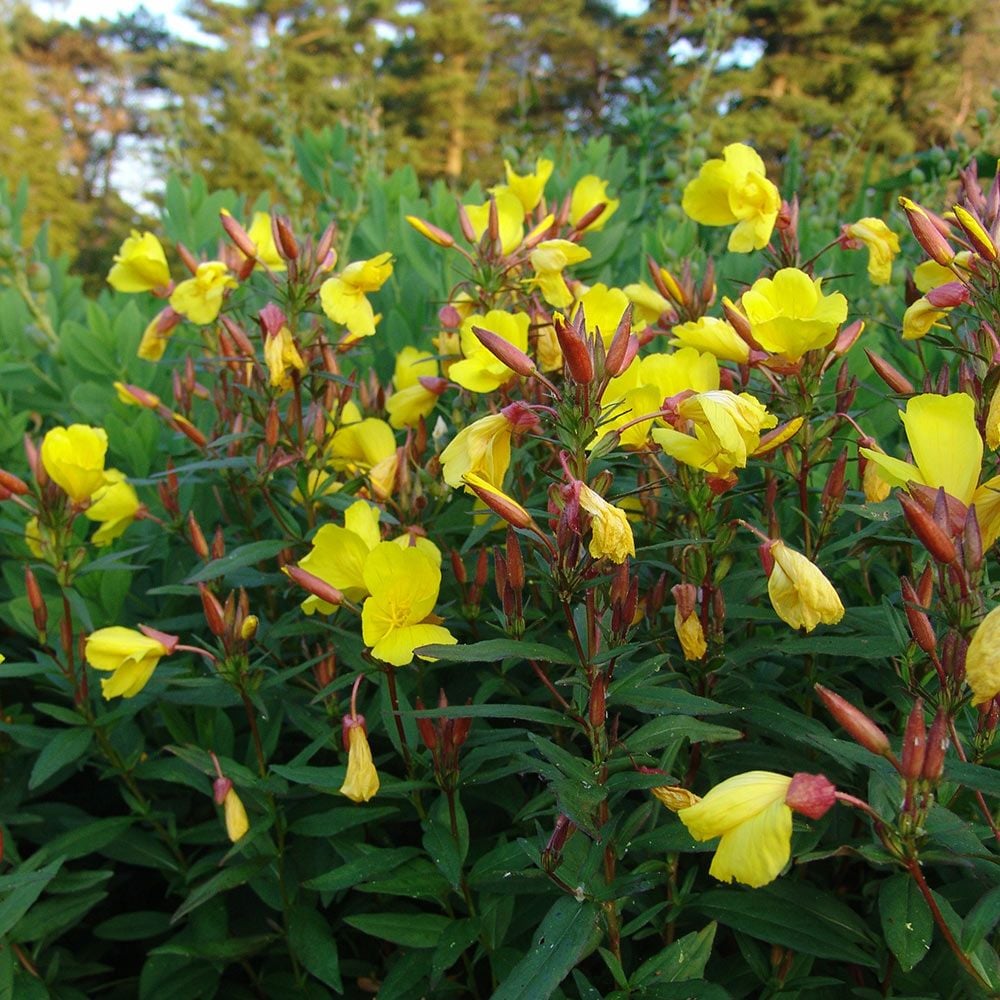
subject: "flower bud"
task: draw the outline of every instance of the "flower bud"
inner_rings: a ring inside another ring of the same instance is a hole
[[[199,582],[198,587],[202,602],[205,618],[211,632],[218,637],[224,636],[227,630],[223,608],[217,597],[212,593],[204,583]]]
[[[217,805],[222,805],[233,786],[232,782],[228,777],[220,776],[213,780],[213,796]]]
[[[272,230],[276,246],[281,256],[287,261],[297,260],[300,251],[289,222],[286,218],[279,216],[272,216]]]
[[[918,501],[908,494],[901,491],[896,494],[903,511],[904,516],[911,529],[933,558],[940,563],[949,564],[955,561],[957,553],[954,543]]]
[[[904,196],[900,196],[899,202],[905,213],[914,236],[920,245],[935,262],[945,267],[950,266],[956,255],[954,251],[928,211]]]
[[[40,642],[44,643],[46,638],[47,614],[47,607],[36,578],[30,566],[25,566],[25,585],[26,593],[33,616],[35,627],[38,633]]]
[[[891,756],[889,739],[883,730],[866,715],[841,696],[817,683],[814,688],[829,712],[838,723],[859,745],[880,756]]]
[[[282,568],[284,573],[295,583],[302,587],[321,600],[331,605],[338,606],[343,603],[344,597],[342,592],[323,580],[298,566],[290,565]]]
[[[535,363],[528,355],[502,337],[488,330],[474,325],[471,330],[485,348],[509,368],[522,377],[528,377],[538,372]]]
[[[975,252],[981,257],[990,261],[995,261],[998,256],[997,248],[988,232],[978,218],[967,209],[960,205],[955,205],[953,210],[955,217]]]
[[[594,379],[594,366],[592,354],[583,334],[575,325],[567,323],[562,317],[557,314],[553,324],[567,370],[577,384],[586,385]]]
[[[949,309],[972,301],[969,289],[963,282],[955,280],[938,286],[928,291],[924,297],[929,304],[937,309]]]
[[[244,228],[227,210],[223,209],[220,213],[221,225],[236,247],[248,258],[256,258],[258,252],[257,247]]]
[[[831,349],[831,353],[838,357],[845,355],[852,346],[857,342],[864,330],[866,324],[861,320],[856,320],[845,327],[839,332],[835,341]]]
[[[901,577],[901,593],[904,604],[904,609],[912,637],[919,647],[928,655],[932,655],[936,650],[937,640],[929,618],[919,605],[919,601],[916,591],[908,577]]]
[[[944,708],[940,707],[936,714],[927,737],[927,745],[921,777],[926,781],[936,783],[940,778],[943,772],[947,750],[950,743],[948,714]]]
[[[197,520],[192,510],[188,516],[188,532],[190,541],[197,556],[202,559],[208,559],[209,555],[209,549],[207,541]]]
[[[236,843],[249,831],[249,820],[245,809],[234,788],[230,787],[223,800],[224,815],[227,834],[231,842]]]
[[[793,776],[785,797],[785,804],[794,811],[815,820],[821,818],[836,803],[836,788],[824,775],[799,772]]]
[[[872,367],[876,373],[891,390],[900,395],[913,395],[916,391],[912,383],[893,366],[869,349],[865,349],[865,353]]]
[[[446,248],[453,246],[455,241],[453,236],[436,226],[416,216],[407,215],[404,220],[414,229],[423,236],[439,246]]]
[[[926,741],[927,737],[924,716],[923,700],[917,697],[908,719],[903,739],[901,759],[901,775],[908,780],[914,780],[922,774],[926,750]]]

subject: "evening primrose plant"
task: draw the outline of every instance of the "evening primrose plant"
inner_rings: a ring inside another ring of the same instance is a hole
[[[12,995],[359,996],[631,997],[870,994],[988,996],[998,991],[995,734],[1000,715],[994,549],[1000,526],[997,191],[968,169],[950,206],[904,201],[898,215],[867,208],[823,234],[751,146],[734,142],[659,193],[668,226],[617,159],[508,158],[494,185],[447,201],[410,197],[405,176],[364,191],[371,213],[340,225],[172,188],[165,230],[127,235],[108,275],[129,355],[27,433],[24,463],[0,471],[8,588],[0,745],[9,764],[0,917]],[[896,298],[891,322],[871,305]]]

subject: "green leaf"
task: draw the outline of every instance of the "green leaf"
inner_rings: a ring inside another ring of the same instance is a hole
[[[563,896],[555,902],[544,918],[531,946],[525,955],[510,971],[493,995],[493,1000],[542,1000],[550,996],[578,962],[596,946],[602,932],[599,920],[599,907],[591,901],[578,902],[569,896]]]
[[[658,749],[674,740],[687,738],[691,743],[702,742],[719,742],[743,739],[743,733],[738,730],[700,721],[689,716],[666,716],[649,721],[623,741],[631,753],[637,753]]]
[[[674,942],[660,953],[647,961],[633,975],[630,985],[634,987],[646,985],[652,980],[663,982],[676,982],[701,979],[710,956],[718,923],[712,922],[700,931],[690,933]]]
[[[265,857],[258,857],[238,864],[223,870],[192,891],[171,918],[171,923],[174,924],[200,906],[220,893],[244,884],[268,864],[269,859]]]
[[[417,717],[436,718],[483,718],[514,719],[522,721],[531,721],[551,725],[575,725],[573,721],[558,711],[540,706],[509,704],[477,704],[475,705],[457,705],[444,708],[415,710],[412,714]]]
[[[448,918],[434,914],[414,912],[396,912],[354,915],[345,917],[343,921],[364,934],[399,945],[415,948],[435,948],[450,922]]]
[[[190,585],[217,578],[224,578],[231,572],[271,559],[286,547],[286,542],[278,540],[264,540],[240,546],[219,559],[214,559],[183,582]]]
[[[558,664],[573,664],[577,662],[576,657],[568,652],[542,643],[521,641],[509,639],[492,639],[466,645],[430,645],[420,648],[418,652],[444,661],[459,662],[498,662],[508,658],[523,660],[531,659]]]
[[[443,933],[434,951],[432,958],[432,985],[438,981],[442,975],[458,961],[464,951],[477,941],[479,929],[476,921],[469,919],[452,921]]]
[[[365,845],[360,845],[363,850],[362,856],[335,869],[308,880],[304,884],[305,888],[323,892],[334,892],[353,887],[365,882],[385,875],[419,855],[419,850],[413,847],[391,848],[380,849]]]
[[[35,762],[29,778],[28,789],[35,789],[62,768],[78,762],[86,751],[93,739],[93,731],[85,728],[75,728],[61,731],[45,745]]]
[[[45,888],[58,872],[63,862],[59,859],[36,871],[19,870],[5,877],[0,885],[0,891],[4,894],[0,906],[0,937],[7,935],[39,897]]]
[[[993,929],[1000,917],[1000,885],[992,889],[979,899],[973,908],[966,916],[963,922],[961,937],[961,945],[966,952],[974,951],[985,938]]]
[[[96,937],[107,940],[123,941],[147,940],[169,931],[170,924],[169,914],[161,911],[138,911],[136,912],[119,914],[104,921],[95,928],[93,932]]]
[[[291,949],[302,964],[311,974],[338,993],[343,993],[336,942],[326,919],[315,910],[300,906],[292,911],[289,922],[289,942]]]
[[[910,972],[927,953],[933,936],[933,917],[927,904],[914,880],[909,875],[900,873],[888,878],[881,884],[878,901],[882,927],[886,941],[904,972]]]

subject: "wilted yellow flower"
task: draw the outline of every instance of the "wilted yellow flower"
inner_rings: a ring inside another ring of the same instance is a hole
[[[688,808],[700,801],[700,797],[691,791],[680,786],[660,786],[649,789],[650,793],[660,802],[673,812],[678,812],[682,809]]]
[[[803,627],[809,633],[820,623],[835,624],[841,620],[844,614],[844,608],[835,589],[819,568],[802,554],[789,548],[780,540],[772,543],[770,553],[774,563],[768,582],[768,593],[772,604],[779,617],[793,628]]]
[[[214,321],[221,310],[225,291],[238,286],[224,262],[219,261],[200,262],[193,277],[178,283],[170,297],[170,307],[196,325],[204,325]]]
[[[670,303],[657,290],[642,282],[626,285],[623,290],[633,307],[633,332],[638,332],[657,322],[663,314],[670,309]]]
[[[103,696],[107,699],[119,696],[129,698],[138,694],[150,679],[159,660],[164,656],[172,653],[177,641],[176,637],[156,633],[160,638],[155,638],[142,632],[118,626],[113,626],[96,630],[86,639],[84,654],[89,665],[98,670],[113,672],[112,678],[101,680]]]
[[[563,362],[563,354],[554,327],[551,323],[547,323],[538,328],[535,346],[536,359],[540,370],[545,373],[561,369]]]
[[[778,271],[773,278],[759,278],[741,299],[754,339],[766,350],[780,355],[791,362],[798,361],[807,351],[827,346],[836,336],[838,326],[846,319],[848,306],[846,299],[839,291],[826,296],[821,292],[822,278],[813,278],[797,268],[785,268]]]
[[[163,247],[153,233],[132,230],[113,259],[114,263],[108,275],[108,283],[119,292],[136,293],[149,291],[167,286],[170,281],[170,275]]]
[[[337,276],[328,279],[320,286],[320,300],[323,311],[330,320],[346,327],[352,338],[371,336],[375,331],[376,317],[366,294],[380,290],[393,272],[391,252],[385,252],[367,260],[352,262]]]
[[[867,502],[882,502],[889,496],[892,486],[884,478],[877,464],[866,459],[862,476],[862,488]],[[884,454],[877,444],[873,444],[872,450]]]
[[[247,814],[242,802],[232,786],[230,786],[223,801],[224,817],[227,834],[231,842],[236,843],[249,831],[249,822]]]
[[[704,316],[697,320],[676,325],[671,328],[672,338],[670,344],[677,347],[692,347],[699,351],[707,352],[719,359],[732,361],[743,364],[749,360],[750,347],[727,321],[716,317]]]
[[[880,285],[887,284],[891,279],[892,264],[895,257],[900,251],[899,237],[890,230],[884,221],[878,218],[867,217],[844,227],[843,232],[849,249],[856,249],[863,245],[869,249],[868,275],[873,284]]]
[[[926,297],[922,296],[909,305],[904,313],[902,327],[902,340],[913,340],[920,339],[927,335],[933,327],[940,325],[940,321],[945,318],[950,310],[933,306]]]
[[[249,238],[256,248],[256,259],[268,269],[276,272],[285,271],[287,267],[285,260],[281,257],[276,244],[270,215],[265,212],[255,212],[250,226],[247,232]]]
[[[501,186],[493,189],[491,193],[496,203],[502,253],[509,254],[520,245],[524,236],[524,220],[525,210],[519,197],[506,187]],[[470,205],[464,206],[477,240],[481,239],[489,224],[490,202],[489,200],[478,206]]]
[[[349,724],[346,719],[344,723],[348,725],[348,763],[344,782],[339,790],[341,794],[358,803],[367,802],[379,791],[380,783],[363,724],[358,719]]]
[[[792,782],[792,777],[764,771],[752,771],[729,778],[713,788],[697,803],[679,810],[677,814],[695,840],[704,841],[721,838],[710,868],[710,875],[723,882],[736,881],[755,888],[773,881],[788,862],[791,854],[792,812],[785,800]]]
[[[591,287],[579,297],[577,305],[573,310],[574,318],[578,309],[582,308],[585,314],[587,331],[592,333],[599,331],[606,348],[610,345],[623,316],[630,304],[628,297],[622,289],[610,288],[601,282]]]
[[[109,469],[105,474],[103,485],[92,494],[90,504],[84,512],[85,516],[91,521],[100,522],[101,526],[93,535],[91,541],[98,547],[107,545],[120,536],[134,520],[141,506],[139,499],[133,487],[128,483],[124,474],[116,469]]]
[[[471,472],[477,474],[494,487],[501,488],[511,457],[511,440],[514,426],[501,412],[481,418],[461,430],[440,455],[443,479],[448,485],[456,489],[464,486],[464,477]]]
[[[522,175],[517,175],[507,160],[504,161],[507,188],[520,200],[525,214],[530,213],[538,204],[541,199],[546,184],[553,171],[553,161],[543,158],[537,158],[534,173]]]
[[[583,177],[575,184],[571,197],[570,220],[574,227],[593,209],[599,204],[604,203],[605,207],[598,217],[587,225],[583,231],[600,231],[619,206],[621,200],[608,198],[607,187],[609,182],[591,174]]]
[[[269,386],[283,392],[292,388],[293,382],[291,375],[293,371],[300,373],[306,370],[306,365],[298,351],[290,329],[286,326],[281,326],[275,335],[264,333],[264,354],[269,373]]]
[[[967,681],[973,693],[973,706],[992,701],[1000,692],[1000,606],[988,613],[979,624],[973,636],[967,651],[965,668]]]
[[[146,326],[137,349],[137,356],[142,359],[155,362],[162,358],[170,338],[175,328],[182,322],[183,318],[178,312],[168,305],[156,315]]]
[[[530,318],[526,313],[511,313],[500,310],[491,310],[484,315],[472,314],[463,321],[460,333],[463,359],[452,364],[449,370],[449,378],[464,388],[479,393],[491,392],[510,380],[515,374],[508,366],[482,344],[473,331],[474,326],[490,331],[523,352],[527,353]]]
[[[591,257],[591,251],[566,239],[552,239],[540,242],[528,257],[535,272],[535,277],[532,281],[541,291],[546,302],[558,309],[562,309],[571,304],[573,298],[562,272],[568,266],[585,261]]]
[[[933,260],[924,261],[915,268],[913,274],[914,282],[918,290],[923,294],[943,285],[954,281],[961,276],[968,273],[971,259],[973,255],[971,251],[965,250],[956,254],[950,267],[942,265]]]
[[[764,160],[746,144],[735,143],[723,147],[723,159],[709,159],[701,168],[697,177],[687,185],[683,194],[682,207],[685,213],[696,222],[710,226],[736,225],[728,240],[728,249],[733,252],[747,253],[766,246],[771,236],[781,204],[780,195],[776,186],[766,178]]]
[[[104,485],[104,465],[108,442],[107,435],[104,429],[78,424],[65,428],[60,427],[50,430],[44,437],[40,451],[42,464],[50,479],[54,482],[75,502],[87,500],[93,493]]]
[[[674,622],[675,630],[682,647],[685,660],[692,661],[702,660],[707,652],[707,644],[706,639],[701,621],[697,614],[693,613],[683,616],[679,607],[675,611]]]
[[[579,498],[580,505],[591,517],[591,539],[588,552],[595,558],[607,557],[614,563],[620,564],[629,556],[635,556],[635,547],[633,533],[625,512],[607,501],[587,485],[581,484]]]
[[[402,666],[412,662],[417,647],[432,644],[454,644],[458,642],[445,627],[431,620],[440,589],[441,571],[418,547],[403,548],[391,542],[383,542],[374,548],[365,562],[363,574],[365,584],[370,593],[362,608],[362,637],[375,658],[396,666]]]

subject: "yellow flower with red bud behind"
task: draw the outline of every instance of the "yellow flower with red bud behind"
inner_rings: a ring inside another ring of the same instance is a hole
[[[537,158],[534,172],[522,175],[516,174],[509,161],[504,161],[506,180],[506,188],[520,200],[525,214],[532,212],[541,200],[545,186],[553,171],[554,165],[553,161],[545,158]]]
[[[492,199],[496,206],[498,228],[502,254],[510,254],[520,245],[524,237],[524,218],[525,212],[520,198],[506,187],[498,186],[491,191]],[[475,241],[481,240],[488,228],[491,208],[490,199],[480,205],[465,205],[464,210],[471,225]]]
[[[591,539],[589,545],[589,553],[596,559],[607,557],[612,563],[621,564],[630,556],[635,557],[635,545],[632,530],[625,512],[607,501],[595,491],[584,483],[579,483],[579,506],[591,516]]]
[[[112,672],[110,679],[101,679],[102,693],[106,699],[120,696],[130,698],[138,694],[149,681],[160,659],[175,651],[179,638],[141,625],[138,631],[119,626],[112,626],[96,630],[86,638],[84,652],[88,664],[98,670]]]
[[[577,318],[582,308],[584,314],[586,331],[590,333],[600,332],[606,350],[610,345],[625,312],[631,306],[628,297],[622,289],[607,286],[602,283],[597,283],[585,291],[578,299],[572,310],[573,319]]]
[[[941,321],[948,315],[949,309],[934,307],[926,296],[922,296],[909,305],[904,313],[902,324],[902,340],[915,340],[920,339],[927,335],[933,328],[942,326]]]
[[[106,471],[103,485],[92,494],[90,504],[84,512],[85,517],[91,521],[100,522],[100,526],[91,539],[92,543],[99,547],[107,545],[123,534],[130,524],[134,521],[142,506],[134,488],[128,482],[124,474],[115,468]]]
[[[685,661],[697,661],[703,659],[707,652],[707,643],[703,627],[697,612],[696,601],[698,588],[689,583],[675,585],[671,590],[676,602],[674,620],[675,631],[680,641]]]
[[[108,283],[117,291],[125,293],[139,293],[164,288],[170,284],[170,273],[162,245],[154,234],[132,230],[130,236],[126,239],[113,259],[114,263],[107,277]]]
[[[104,466],[108,443],[107,433],[104,429],[80,424],[73,424],[66,428],[58,427],[48,431],[42,442],[40,453],[41,462],[49,478],[67,494],[72,501],[80,503],[88,499],[106,483]]]
[[[530,318],[525,312],[511,313],[501,310],[491,310],[484,315],[472,314],[463,321],[460,332],[463,359],[452,364],[448,374],[450,379],[464,388],[477,393],[492,392],[509,381],[516,373],[475,335],[474,328],[485,329],[522,353],[527,353]]]
[[[469,473],[475,473],[497,489],[502,489],[503,480],[510,463],[512,437],[516,429],[526,429],[536,422],[525,404],[512,404],[499,413],[487,415],[462,429],[440,454],[443,479],[454,490],[465,486],[464,477]]]
[[[803,628],[809,633],[820,623],[837,624],[844,616],[844,607],[834,587],[818,567],[806,557],[778,540],[770,543],[769,554],[772,563],[768,579],[768,594],[775,611],[781,619],[794,628]]]
[[[869,248],[868,275],[874,285],[886,285],[891,279],[892,265],[896,255],[900,252],[899,238],[880,218],[867,217],[842,227],[840,245],[845,249],[859,249],[863,246]]]
[[[167,345],[173,332],[183,320],[183,316],[172,307],[167,306],[151,320],[144,330],[137,349],[137,357],[149,361],[158,361],[162,359]]]
[[[583,177],[576,183],[571,194],[570,219],[573,226],[579,228],[581,223],[596,210],[597,206],[603,204],[604,208],[597,216],[586,222],[581,231],[601,231],[609,219],[617,211],[621,200],[609,198],[607,192],[609,182],[591,174]]]
[[[351,339],[370,336],[375,333],[376,319],[373,308],[367,297],[368,293],[379,291],[393,273],[392,253],[385,252],[370,259],[349,263],[340,274],[324,281],[320,288],[320,303],[324,313],[333,322],[345,326]]]
[[[538,287],[547,303],[558,309],[563,309],[572,303],[573,295],[569,288],[563,275],[564,269],[568,266],[585,261],[591,257],[591,252],[584,247],[565,239],[553,239],[540,242],[530,253],[529,260],[536,276],[529,283]]]
[[[271,217],[267,212],[255,212],[250,226],[247,232],[250,241],[254,246],[256,259],[268,269],[275,272],[281,272],[287,270],[287,264],[278,249],[274,235]]]

